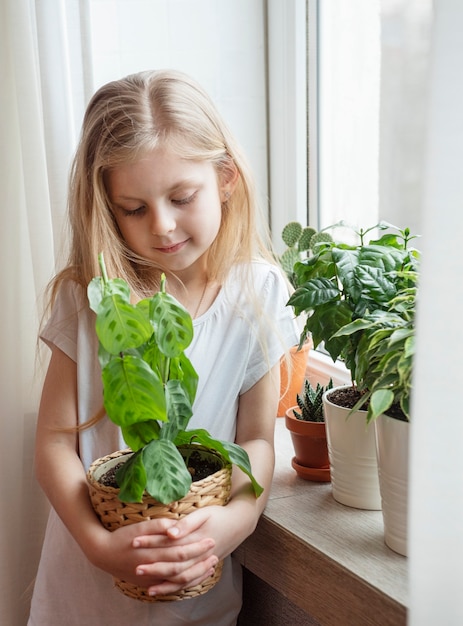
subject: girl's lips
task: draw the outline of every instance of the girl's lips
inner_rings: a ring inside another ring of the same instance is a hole
[[[187,240],[184,241],[179,243],[164,247],[155,247],[156,251],[166,254],[171,254],[177,252],[183,248],[186,244]]]

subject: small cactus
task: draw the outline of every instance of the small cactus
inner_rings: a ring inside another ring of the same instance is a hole
[[[301,236],[303,228],[301,224],[297,222],[289,222],[283,229],[282,234],[282,238],[284,243],[290,248],[295,247],[297,243]]]
[[[317,233],[315,229],[311,227],[305,227],[302,231],[301,235],[298,242],[298,247],[299,251],[304,251],[313,250],[313,238]]]
[[[332,237],[329,233],[325,232],[318,232],[313,235],[310,242],[312,251],[314,251],[316,245],[323,242],[324,243],[328,243],[333,241]]]
[[[293,409],[294,416],[300,420],[314,422],[324,422],[324,416],[322,398],[325,391],[333,388],[333,382],[331,378],[327,385],[323,386],[318,383],[315,389],[312,386],[309,380],[305,381],[303,393],[302,395],[297,394],[297,402],[300,412]]]
[[[304,227],[298,222],[294,221],[288,223],[283,229],[281,235],[283,241],[287,247],[279,259],[280,264],[292,285],[297,288],[296,277],[293,270],[295,263],[303,260],[309,256],[311,252],[314,252],[314,246],[321,241],[332,241],[332,237],[328,233],[322,232],[318,232],[312,227]]]

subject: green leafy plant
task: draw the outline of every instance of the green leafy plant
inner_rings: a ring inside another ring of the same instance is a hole
[[[304,384],[303,393],[297,395],[297,402],[300,412],[294,409],[293,410],[293,414],[297,419],[310,422],[325,422],[322,398],[325,391],[333,388],[333,382],[331,378],[326,386],[321,385],[317,383],[316,388],[313,388],[309,380],[306,379]]]
[[[361,334],[354,333],[347,335],[336,334],[352,321],[376,310],[387,311],[390,303],[399,292],[411,285],[418,267],[419,253],[408,246],[412,237],[408,229],[400,230],[384,222],[380,223],[366,230],[355,231],[361,241],[358,245],[351,245],[334,241],[320,244],[312,257],[296,262],[294,269],[298,286],[288,301],[298,315],[306,312],[307,318],[300,340],[301,346],[310,332],[316,349],[321,342],[334,361],[341,357],[351,373],[352,380],[356,381],[356,349]],[[387,230],[392,228],[398,232],[385,234],[378,239],[365,243],[365,236],[374,229]],[[329,228],[346,227],[343,221]]]
[[[367,402],[367,422],[376,419],[381,413],[386,413],[397,419],[410,420],[410,398],[412,387],[412,372],[415,349],[415,309],[417,289],[417,285],[401,290],[390,304],[388,311],[379,310],[359,318],[339,331],[338,336],[349,336],[353,334],[362,333],[358,344],[356,369],[359,388],[366,393],[353,410],[359,408],[361,403]],[[415,281],[419,277],[415,273]]]
[[[96,331],[99,341],[99,358],[102,369],[104,405],[108,417],[121,429],[123,437],[133,453],[118,471],[116,476],[120,491],[119,498],[125,502],[140,502],[145,490],[155,499],[166,504],[184,497],[190,488],[192,477],[179,450],[180,446],[193,443],[218,452],[227,464],[235,464],[249,476],[256,496],[264,491],[252,475],[249,458],[245,450],[234,443],[213,439],[205,429],[187,430],[197,389],[198,376],[185,351],[193,337],[193,323],[188,311],[172,296],[166,292],[166,278],[162,275],[160,291],[151,298],[144,299],[134,305],[130,301],[130,290],[128,284],[120,278],[108,279],[103,256],[98,255],[102,276],[93,278],[88,287],[88,296],[91,309],[96,313]]]
[[[356,231],[360,243],[356,245],[333,242],[320,245],[313,256],[294,265],[298,287],[288,301],[298,315],[304,312],[308,316],[300,340],[302,344],[310,332],[315,347],[322,343],[334,361],[341,357],[350,371],[353,385],[365,393],[358,404],[362,405],[369,400],[368,422],[395,405],[400,407],[406,419],[409,415],[409,400],[411,385],[411,371],[414,348],[414,318],[420,253],[409,245],[413,237],[408,228],[401,230],[384,222],[367,229]],[[384,234],[378,239],[365,242],[367,234],[375,229],[397,231]],[[331,227],[346,226],[343,221]]]
[[[298,285],[294,269],[295,263],[309,257],[318,243],[323,242],[332,241],[331,235],[326,232],[318,232],[313,228],[308,226],[304,227],[298,221],[292,221],[285,225],[280,236],[287,247],[279,258],[280,264],[294,288]]]

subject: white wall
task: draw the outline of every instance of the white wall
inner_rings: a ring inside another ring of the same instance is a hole
[[[108,81],[145,69],[172,68],[185,71],[201,83],[213,99],[233,132],[242,145],[254,171],[263,203],[268,197],[267,156],[266,67],[264,0],[92,0],[90,4],[92,53],[94,69],[93,80],[95,89]]]

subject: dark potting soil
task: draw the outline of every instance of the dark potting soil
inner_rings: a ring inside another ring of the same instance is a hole
[[[333,391],[329,393],[329,399],[332,403],[349,409],[353,408],[360,399],[364,393],[353,387],[341,387],[343,388],[338,388]],[[365,411],[368,407],[368,405],[367,403],[361,407]]]
[[[204,457],[199,451],[194,451],[189,454],[187,467],[192,477],[193,482],[196,482],[209,476],[221,469],[221,462],[211,457]],[[116,471],[125,463],[122,460],[100,477],[99,482],[108,487],[119,488],[116,480]]]
[[[329,394],[329,399],[332,403],[349,409],[353,408],[365,392],[361,392],[357,389],[353,387],[337,388]],[[403,413],[399,405],[397,404],[391,406],[386,415],[402,421],[408,421]],[[363,410],[368,410],[368,401],[360,408]]]
[[[118,485],[115,476],[117,471],[123,464],[123,462],[120,462],[114,466],[106,472],[99,478],[98,482],[107,487],[118,488]]]

